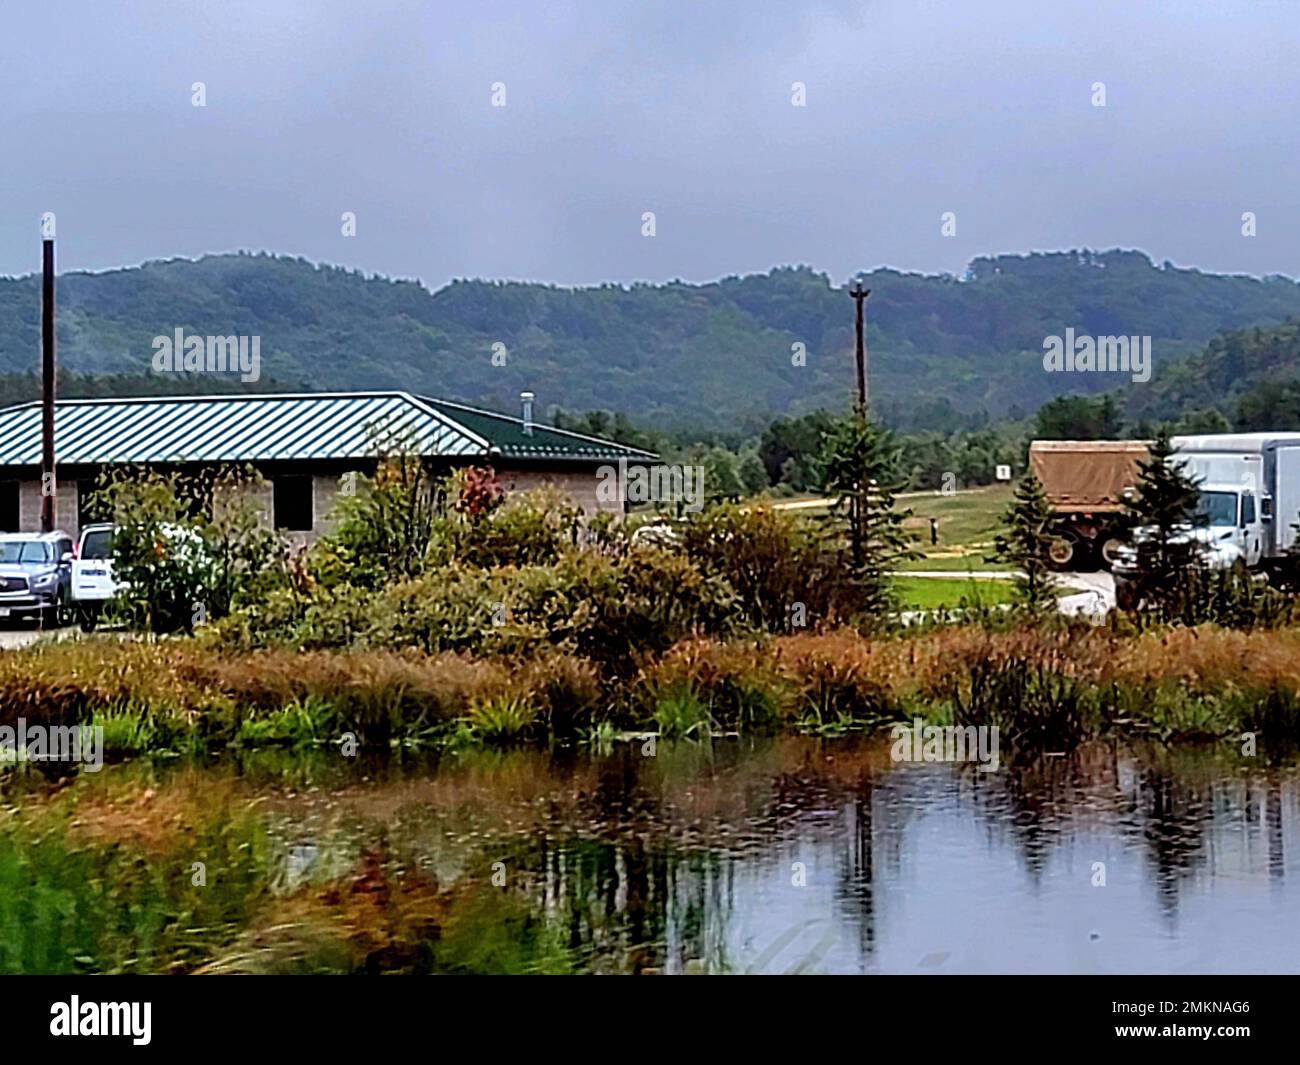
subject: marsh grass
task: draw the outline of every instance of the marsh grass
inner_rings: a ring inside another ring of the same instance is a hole
[[[364,747],[462,742],[571,741],[608,725],[615,734],[656,731],[669,735],[868,730],[916,716],[965,724],[997,724],[1017,746],[1065,751],[1091,735],[1117,731],[1168,740],[1208,740],[1256,730],[1277,744],[1300,738],[1300,629],[1240,631],[1208,626],[1151,631],[1055,622],[1048,625],[954,625],[867,637],[848,629],[734,640],[692,638],[606,673],[599,662],[554,650],[541,655],[474,658],[458,652],[292,652],[281,650],[218,654],[189,640],[131,643],[89,640],[0,654],[0,723],[101,724],[108,752],[203,751],[261,746],[321,747],[352,733]]]
[[[519,741],[527,737],[537,719],[537,708],[526,699],[515,695],[498,695],[481,699],[472,703],[466,716],[466,724],[479,736],[488,742],[507,743]]]
[[[710,738],[722,730],[711,714],[709,705],[692,684],[679,682],[655,690],[648,695],[653,705],[652,719],[661,735],[672,738]]]

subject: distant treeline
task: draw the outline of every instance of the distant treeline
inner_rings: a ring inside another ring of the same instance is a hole
[[[60,277],[58,326],[61,364],[82,374],[147,374],[153,338],[181,328],[194,335],[259,335],[264,377],[333,390],[398,388],[514,410],[521,390],[536,390],[541,405],[625,411],[640,423],[679,428],[718,423],[758,435],[772,418],[840,408],[853,378],[852,305],[839,280],[801,265],[703,284],[611,284],[575,289],[538,284],[460,280],[432,292],[420,285],[263,253],[146,263],[129,269]],[[1043,339],[1071,327],[1081,334],[1152,336],[1157,381],[1223,331],[1300,316],[1300,285],[1287,279],[1213,275],[1153,262],[1139,251],[1078,251],[975,259],[962,278],[879,269],[865,273],[873,390],[880,416],[904,430],[958,431],[968,417],[1018,421],[1060,394],[1107,392],[1120,383],[1114,375],[1042,372]],[[37,278],[0,278],[0,373],[34,370],[39,361],[40,304]],[[150,390],[206,387],[183,377],[184,385],[153,383]]]
[[[902,474],[913,489],[939,489],[950,473],[959,487],[993,482],[997,465],[1010,465],[1016,473],[1023,469],[1029,439],[1150,438],[1161,423],[1180,433],[1300,429],[1300,320],[1233,331],[1214,336],[1202,351],[1158,369],[1152,382],[1126,385],[1106,394],[1062,396],[1048,401],[1034,412],[992,420],[981,410],[963,414],[950,399],[939,395],[905,407],[887,394],[874,412],[894,433],[901,452]],[[703,464],[715,494],[739,497],[765,491],[784,494],[820,491],[821,448],[832,424],[847,408],[847,392],[842,388],[839,401],[808,413],[760,417],[757,411],[742,419],[697,419],[684,424],[604,409],[575,413],[550,405],[550,416],[556,425],[660,452],[667,460]],[[242,386],[237,378],[208,374],[82,374],[64,369],[60,374],[59,394],[68,398],[199,393],[308,390],[302,382],[272,378]],[[0,404],[17,403],[40,398],[40,378],[34,373],[0,375]],[[515,401],[493,405],[513,412]]]

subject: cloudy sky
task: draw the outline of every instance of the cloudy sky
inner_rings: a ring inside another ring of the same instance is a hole
[[[1300,16],[1295,0],[1051,0],[641,0],[472,0],[226,0],[131,2],[4,0],[0,19],[0,274],[30,273],[39,264],[39,215],[57,213],[61,269],[106,269],[152,259],[249,248],[291,254],[440,285],[454,277],[524,278],[567,284],[680,278],[699,281],[802,261],[839,277],[872,266],[955,273],[974,255],[1072,247],[1141,247],[1155,258],[1215,271],[1300,274]],[[1242,236],[1244,211],[1256,213],[1258,236]],[[356,236],[341,234],[342,212],[356,212]],[[656,236],[641,235],[645,211],[656,213]],[[956,213],[956,235],[942,236],[941,216]],[[193,83],[204,83],[207,106],[193,107]],[[792,105],[793,83],[806,86],[806,107]],[[493,107],[493,83],[505,85],[505,107]],[[1094,106],[1094,83],[1104,83],[1105,107]]]

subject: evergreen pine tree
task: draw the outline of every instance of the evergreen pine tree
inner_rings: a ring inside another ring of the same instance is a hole
[[[1174,452],[1167,428],[1161,427],[1149,449],[1149,460],[1139,463],[1140,476],[1131,510],[1132,523],[1141,530],[1136,539],[1136,564],[1144,594],[1158,603],[1164,613],[1186,587],[1203,560],[1204,546],[1191,532],[1195,525],[1204,523],[1197,513],[1199,498],[1197,482],[1177,460],[1171,461]]]
[[[902,526],[912,511],[895,509],[895,496],[903,489],[899,451],[890,434],[865,416],[856,415],[838,422],[827,435],[822,464],[822,478],[825,489],[836,497],[835,511],[846,516],[853,550],[853,575],[859,587],[862,603],[869,612],[879,614],[895,605],[889,586],[889,573],[900,561],[920,556],[911,548],[912,536]]]
[[[1049,531],[1054,516],[1041,484],[1031,470],[1021,478],[1016,487],[1013,500],[1003,516],[1004,531],[995,537],[995,555],[988,561],[1008,561],[1017,567],[1018,574],[1015,580],[1017,601],[1031,614],[1038,615],[1055,609],[1055,583],[1047,561],[1047,550],[1054,537]]]

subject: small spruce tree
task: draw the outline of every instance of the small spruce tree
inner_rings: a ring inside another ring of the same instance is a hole
[[[1199,493],[1198,483],[1173,457],[1174,451],[1167,428],[1160,428],[1150,448],[1148,461],[1139,462],[1140,476],[1131,510],[1131,522],[1142,530],[1136,541],[1136,565],[1145,595],[1156,603],[1162,614],[1170,613],[1179,597],[1193,581],[1203,562],[1204,544],[1189,532],[1204,520],[1198,516]]]
[[[1031,614],[1037,616],[1055,609],[1055,583],[1047,561],[1047,550],[1054,537],[1049,531],[1053,515],[1042,485],[1030,470],[1021,478],[1016,487],[1013,500],[1003,516],[1004,531],[995,537],[995,554],[988,561],[1008,561],[1018,569],[1015,581],[1017,603]]]
[[[822,479],[825,490],[836,497],[835,510],[847,518],[852,551],[853,577],[858,585],[860,598],[869,613],[879,615],[896,605],[889,584],[889,574],[900,561],[920,556],[911,548],[912,536],[903,527],[912,511],[895,508],[895,497],[902,489],[899,451],[890,434],[861,413],[838,422],[827,434],[822,459]]]

